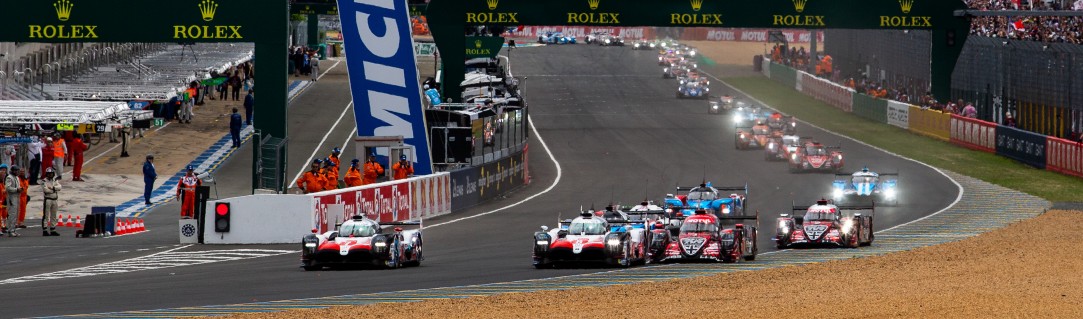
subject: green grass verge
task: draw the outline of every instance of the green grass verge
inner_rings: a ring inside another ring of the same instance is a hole
[[[946,142],[924,136],[887,124],[877,123],[837,109],[764,77],[736,77],[722,79],[726,82],[775,108],[821,127],[887,150],[931,165],[977,178],[998,185],[1017,190],[1052,201],[1079,201],[1083,192],[1083,179],[1064,175],[1039,169],[993,154],[966,149]]]

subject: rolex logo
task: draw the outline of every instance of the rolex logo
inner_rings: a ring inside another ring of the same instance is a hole
[[[691,6],[693,11],[700,11],[702,7],[703,1],[704,0],[690,0]]]
[[[215,15],[218,4],[211,0],[204,0],[198,4],[199,9],[203,20],[208,22],[213,20]]]
[[[804,9],[808,1],[809,0],[793,0],[794,8],[795,6],[795,11],[799,13],[803,12]]]
[[[65,21],[69,20],[72,8],[75,5],[68,0],[60,0],[53,4],[59,21]]]
[[[899,0],[900,7],[902,12],[905,14],[909,14],[911,10],[914,3],[914,0]]]
[[[499,1],[500,0],[486,0],[486,4],[487,4],[489,10],[494,10],[497,8]]]
[[[480,49],[482,46],[482,41],[480,40],[475,40],[474,44],[476,48]]]
[[[592,10],[596,10],[598,7],[600,3],[600,0],[588,0],[588,4],[590,9]]]

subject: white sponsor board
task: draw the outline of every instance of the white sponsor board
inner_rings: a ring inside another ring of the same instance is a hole
[[[887,104],[887,120],[889,124],[905,129],[908,129],[908,113],[911,105],[900,102],[889,100]]]

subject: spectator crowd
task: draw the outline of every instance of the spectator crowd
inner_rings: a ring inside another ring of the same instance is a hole
[[[981,16],[972,18],[970,34],[972,35],[1051,43],[1064,43],[1083,44],[1083,17],[1051,16],[1012,17],[998,16]],[[985,10],[1023,10],[1038,11],[1083,10],[1083,0],[1070,1],[1018,0],[966,0],[967,5],[972,9]]]

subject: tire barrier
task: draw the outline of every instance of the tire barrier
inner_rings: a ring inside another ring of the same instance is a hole
[[[874,98],[865,94],[858,93],[853,95],[853,113],[861,117],[882,123],[887,123],[887,100]]]
[[[799,90],[814,98],[847,112],[853,111],[854,95],[854,91],[848,88],[814,76],[805,72],[799,72]]]
[[[950,119],[951,127],[950,141],[951,143],[975,150],[991,153],[996,153],[996,136],[997,124],[952,114]]]
[[[1017,160],[1038,168],[1044,169],[1046,165],[1046,154],[1047,136],[1011,127],[1003,126],[996,126],[996,154]]]
[[[1083,177],[1083,143],[1071,141],[1064,139],[1053,137],[1047,138],[1047,158],[1046,169],[1052,171],[1074,176]]]
[[[946,141],[950,141],[950,114],[930,109],[923,109],[916,106],[911,106],[908,115],[908,126],[911,131]]]

